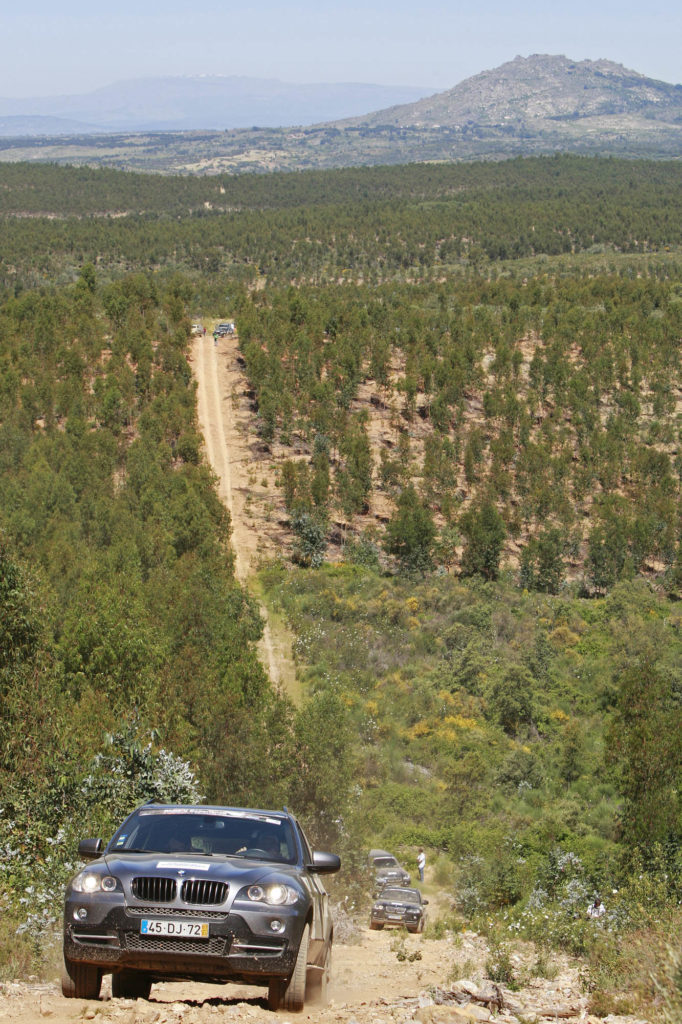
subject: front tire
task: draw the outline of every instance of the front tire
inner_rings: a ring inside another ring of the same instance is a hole
[[[61,982],[62,995],[66,998],[93,999],[98,999],[100,994],[102,975],[100,968],[90,964],[69,960],[65,957],[62,971]]]
[[[370,930],[383,930],[384,926],[384,924],[379,922],[371,921],[370,924]]]
[[[294,969],[287,982],[280,979],[272,979],[269,984],[268,997],[268,1009],[276,1011],[282,1009],[292,1012],[300,1012],[304,1009],[306,990],[307,962],[310,933],[310,927],[306,923],[299,947]]]
[[[112,998],[141,999],[147,1000],[150,994],[152,981],[142,972],[132,971],[122,971],[112,975]]]

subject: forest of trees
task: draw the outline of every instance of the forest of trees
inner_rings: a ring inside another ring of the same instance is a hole
[[[680,164],[555,157],[466,166],[416,166],[237,178],[169,178],[46,166],[0,166],[0,849],[0,974],[29,969],[54,918],[79,833],[105,833],[119,816],[148,796],[294,806],[316,840],[341,846],[350,885],[365,844],[427,845],[450,860],[463,918],[483,927],[491,913],[536,941],[587,954],[588,937],[568,923],[559,864],[571,863],[576,892],[608,884],[624,893],[613,932],[649,928],[662,942],[678,928],[682,877],[680,598],[682,594],[682,197]],[[262,587],[291,624],[305,698],[297,708],[272,687],[254,653],[262,622],[253,599],[234,579],[229,519],[203,455],[188,350],[191,319],[234,316],[261,443],[286,453],[277,473],[292,535],[290,556],[263,571]],[[343,525],[341,564],[325,565],[331,533]],[[647,879],[647,913],[636,911],[635,878]],[[540,894],[553,928],[543,936],[535,912]],[[29,885],[42,894],[28,918],[23,900]]]
[[[316,788],[332,785],[320,736],[344,743],[333,700],[318,701],[296,711],[272,686],[256,657],[254,645],[262,630],[258,608],[233,576],[229,515],[216,496],[213,476],[201,457],[192,377],[187,358],[189,285],[173,277],[163,284],[138,273],[99,289],[91,267],[85,267],[76,284],[41,294],[27,291],[3,304],[0,314],[0,782],[0,877],[7,925],[21,913],[24,888],[36,885],[36,865],[48,865],[52,915],[80,833],[105,833],[136,803],[155,794],[168,799],[190,794],[233,804],[296,802],[318,836],[325,831]],[[341,745],[333,774],[334,793],[343,794],[344,765],[351,757]],[[32,925],[41,930],[45,922],[39,914]]]
[[[622,263],[614,274],[590,268],[561,275],[479,277],[430,285],[392,285],[288,289],[248,295],[238,307],[241,348],[256,395],[262,437],[307,445],[309,457],[288,470],[297,478],[285,493],[289,511],[307,511],[322,521],[340,513],[361,529],[373,488],[396,499],[413,487],[446,541],[458,533],[469,555],[456,563],[467,575],[481,571],[481,556],[489,561],[483,574],[493,579],[504,564],[504,546],[524,545],[521,572],[528,588],[556,591],[567,576],[580,579],[585,590],[603,592],[622,578],[649,571],[674,591],[679,585],[680,433],[682,405],[679,370],[682,299],[678,264],[673,259],[659,268]],[[367,412],[357,401],[360,386],[369,383],[375,403],[389,409],[381,451],[369,452]],[[492,552],[475,555],[473,547],[486,544],[489,534]],[[440,558],[449,559],[446,542]]]

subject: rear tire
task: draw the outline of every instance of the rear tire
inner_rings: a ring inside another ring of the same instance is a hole
[[[101,969],[90,964],[69,960],[65,957],[62,971],[61,982],[62,995],[66,998],[93,999],[98,999],[100,994],[102,975]]]
[[[143,972],[131,971],[123,971],[112,974],[112,998],[141,999],[147,1000],[149,998],[152,982]]]
[[[332,975],[332,940],[331,937],[326,950],[325,959],[321,969],[317,968],[309,969],[308,972],[306,997],[308,1002],[312,1002],[319,1007],[323,1007],[327,1006],[329,998],[328,991]]]
[[[273,1011],[279,1010],[281,1006],[285,981],[280,978],[275,978],[269,980],[267,1003],[268,1010]]]
[[[280,1008],[284,983],[281,978],[273,978],[275,979],[270,979],[268,987],[267,1008],[271,1011],[276,1011]]]

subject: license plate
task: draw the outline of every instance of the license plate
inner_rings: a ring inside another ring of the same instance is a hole
[[[141,934],[146,935],[179,937],[184,938],[209,938],[209,922],[196,922],[165,920],[143,919],[141,923]]]
[[[391,920],[400,920],[402,919],[402,915],[396,914],[388,914],[387,917]]]

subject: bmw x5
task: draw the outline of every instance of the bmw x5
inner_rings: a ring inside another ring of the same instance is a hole
[[[289,812],[210,806],[148,804],[137,809],[126,819],[105,847],[101,839],[81,839],[78,855],[92,862],[69,882],[65,901],[63,994],[68,997],[98,998],[103,974],[111,973],[113,996],[148,999],[152,983],[163,980],[197,980],[267,986],[269,1008],[300,1011],[312,992],[324,1001],[330,972],[333,934],[329,900],[319,875],[338,871],[341,861],[337,855],[312,850],[297,819]]]

